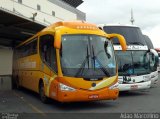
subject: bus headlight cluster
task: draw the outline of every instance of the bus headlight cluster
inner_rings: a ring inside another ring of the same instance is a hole
[[[150,81],[152,79],[150,78],[146,78],[145,81]]]
[[[144,81],[150,81],[151,80],[151,76],[143,76]]]
[[[61,83],[59,85],[61,91],[74,91],[77,90],[73,88],[68,86]]]

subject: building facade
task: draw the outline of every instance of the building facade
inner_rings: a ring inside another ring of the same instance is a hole
[[[19,43],[25,40],[31,36],[45,27],[55,22],[59,21],[86,20],[85,13],[84,13],[77,9],[75,8],[84,2],[81,0],[0,0],[0,17],[1,15],[0,22],[0,90],[12,89],[11,88],[11,83],[12,71],[13,55],[14,47]]]
[[[60,0],[0,0],[0,5],[1,9],[6,9],[4,10],[10,11],[15,14],[17,14],[36,21],[41,23],[42,24],[46,25],[46,26],[51,24],[57,21],[80,20],[85,20],[85,13],[84,13],[77,9],[73,6],[72,7],[72,3],[74,6],[74,3],[67,2],[67,0],[64,1]],[[76,1],[78,2],[80,0]]]

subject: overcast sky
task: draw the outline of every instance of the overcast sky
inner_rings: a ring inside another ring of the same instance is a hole
[[[86,20],[93,23],[100,24],[106,23],[106,24],[111,23],[132,24],[130,23],[131,11],[131,7],[133,10],[133,15],[135,20],[134,24],[139,27],[140,27],[143,33],[149,36],[153,43],[154,47],[158,48],[159,47],[160,49],[160,0],[83,0],[84,2],[77,8],[80,10],[86,13]]]

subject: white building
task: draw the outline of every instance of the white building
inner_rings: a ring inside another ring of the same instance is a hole
[[[68,1],[73,1],[76,3],[81,3],[81,0],[63,0],[65,1],[59,0],[0,0],[0,5],[1,9],[7,10],[15,14],[26,17],[26,18],[33,19],[38,22],[43,23],[41,24],[47,25],[51,24],[57,21],[72,20],[77,20],[77,19],[81,20],[85,20],[85,14],[72,6],[74,6],[74,3]]]
[[[30,37],[34,34],[42,29],[46,26],[58,21],[80,20],[85,20],[85,13],[82,12],[75,8],[84,2],[81,0],[0,0],[0,90],[5,89],[9,89],[11,86],[12,65],[13,51],[15,46],[19,43],[25,40]]]

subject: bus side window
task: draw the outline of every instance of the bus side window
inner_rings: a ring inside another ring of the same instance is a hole
[[[46,63],[48,65],[56,72],[57,72],[57,68],[55,67],[57,67],[56,62],[56,50],[53,45],[54,43],[54,37],[51,35],[43,35],[45,36],[41,36],[40,39],[40,53],[42,61]]]

